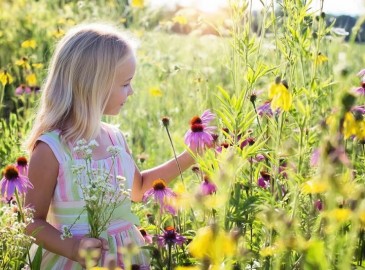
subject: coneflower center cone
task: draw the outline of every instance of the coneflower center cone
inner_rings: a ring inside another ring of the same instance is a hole
[[[16,169],[17,168],[11,165],[8,165],[5,169],[4,174],[6,179],[8,180],[12,180],[18,178],[19,174],[18,170]]]

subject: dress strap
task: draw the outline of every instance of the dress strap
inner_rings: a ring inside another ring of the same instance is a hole
[[[71,158],[71,153],[69,148],[61,142],[59,134],[59,131],[55,130],[50,132],[45,133],[39,137],[37,141],[41,141],[47,144],[51,149],[57,160],[60,164],[63,163]]]

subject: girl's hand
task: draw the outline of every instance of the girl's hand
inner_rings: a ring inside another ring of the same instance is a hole
[[[92,267],[97,265],[99,260],[100,260],[102,253],[102,251],[109,250],[109,248],[107,240],[103,238],[82,238],[76,242],[73,249],[74,259],[76,261],[80,263],[84,268],[87,267],[87,268]]]

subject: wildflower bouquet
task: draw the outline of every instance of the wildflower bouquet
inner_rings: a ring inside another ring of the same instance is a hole
[[[116,157],[120,154],[121,149],[116,146],[110,146],[107,150],[111,155],[113,161],[111,167],[108,171],[104,168],[93,168],[91,164],[92,158],[92,152],[94,148],[98,146],[97,142],[93,140],[88,143],[84,140],[78,141],[74,150],[78,157],[82,157],[83,163],[73,165],[72,172],[76,178],[76,183],[80,186],[85,204],[83,211],[86,211],[89,225],[89,237],[96,238],[100,237],[101,233],[106,230],[114,211],[126,198],[130,197],[130,190],[125,188],[125,178],[121,176],[114,176],[114,166]],[[70,237],[72,236],[71,229],[80,217],[82,213],[79,216],[71,226],[64,226],[61,238]]]

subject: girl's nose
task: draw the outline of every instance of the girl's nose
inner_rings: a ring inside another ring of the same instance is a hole
[[[129,88],[128,96],[129,95],[133,95],[134,91],[131,85]]]

